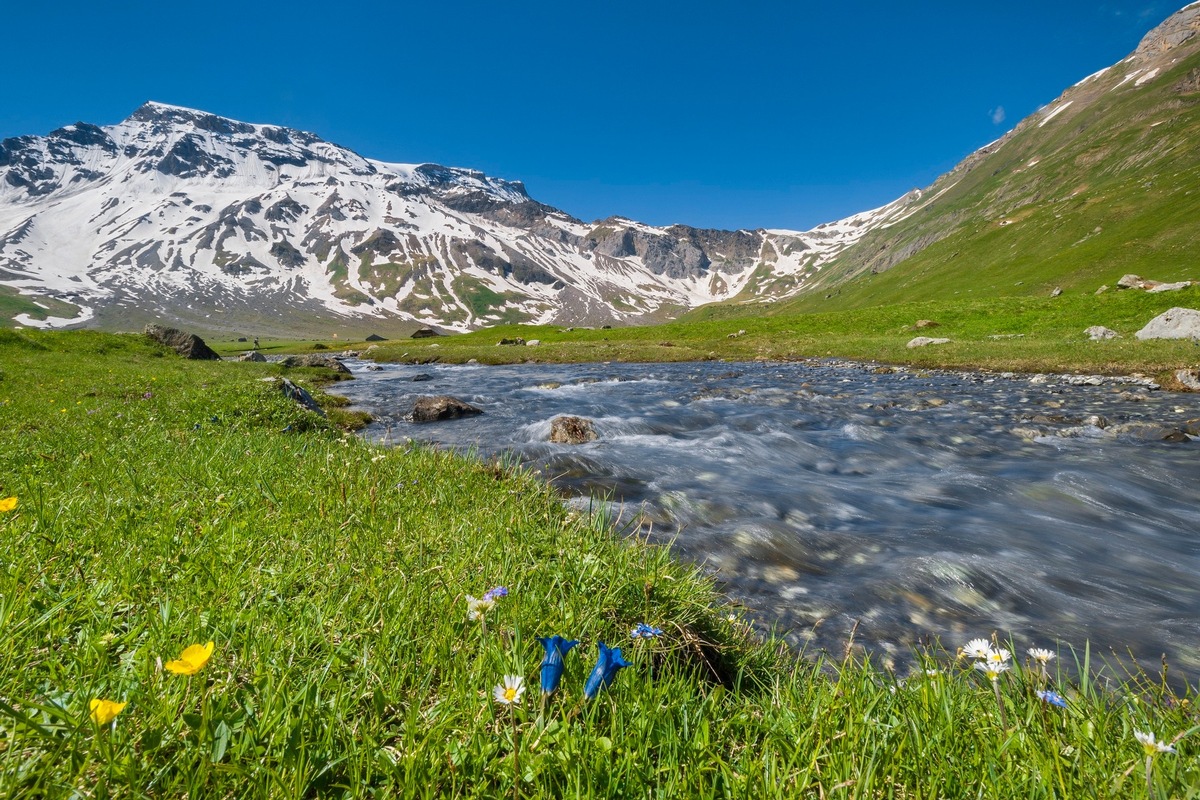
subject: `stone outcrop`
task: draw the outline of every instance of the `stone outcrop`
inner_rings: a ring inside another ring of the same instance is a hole
[[[250,351],[243,354],[237,359],[242,362],[252,362],[263,363],[267,361],[267,358],[261,353],[257,351]]]
[[[206,344],[199,336],[176,329],[156,324],[146,326],[143,333],[156,342],[172,349],[180,355],[188,359],[199,360],[220,360],[220,356],[210,348]]]
[[[939,345],[948,343],[952,340],[948,338],[940,338],[920,336],[914,338],[908,342],[906,346],[910,349],[932,345]]]
[[[456,398],[446,395],[439,396],[420,396],[415,399],[413,410],[405,417],[409,422],[419,423],[440,421],[481,414],[482,410]]]
[[[1200,311],[1186,308],[1175,307],[1161,314],[1153,319],[1134,335],[1140,340],[1153,339],[1186,339],[1190,338],[1200,340]]]
[[[1117,332],[1103,326],[1092,326],[1085,330],[1085,334],[1093,341],[1098,341],[1119,338],[1120,336]]]

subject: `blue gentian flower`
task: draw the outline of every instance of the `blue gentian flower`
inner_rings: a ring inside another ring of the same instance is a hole
[[[509,593],[507,588],[503,586],[499,586],[488,590],[483,596],[483,599],[493,601],[508,596]]]
[[[1062,695],[1052,690],[1038,690],[1036,693],[1040,700],[1057,707],[1065,708],[1067,704],[1065,699]]]
[[[631,665],[623,659],[620,648],[609,648],[603,643],[598,643],[599,653],[597,661],[585,683],[584,692],[585,698],[591,699],[602,689],[610,685],[619,669]]]
[[[550,637],[538,637],[538,641],[545,647],[545,656],[541,664],[541,691],[547,695],[557,690],[564,669],[564,656],[572,648],[578,644],[578,640],[568,640],[558,635]]]
[[[659,637],[663,634],[663,630],[659,628],[651,626],[643,622],[638,624],[631,632],[631,637],[635,639],[642,638],[650,639]]]

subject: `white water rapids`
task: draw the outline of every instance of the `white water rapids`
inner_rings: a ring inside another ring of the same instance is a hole
[[[409,437],[487,456],[506,453],[539,472],[568,494],[621,504],[621,519],[652,522],[651,535],[715,573],[730,596],[746,605],[760,629],[775,629],[796,645],[841,651],[853,626],[856,640],[885,660],[907,661],[915,645],[939,640],[949,649],[993,631],[1019,645],[1081,648],[1089,639],[1094,652],[1136,656],[1153,670],[1162,654],[1194,676],[1200,668],[1200,440],[1160,441],[1127,423],[1148,422],[1184,430],[1200,417],[1200,396],[1154,391],[1136,384],[1070,385],[1067,379],[903,370],[878,375],[872,366],[839,362],[526,365],[510,366],[390,365],[368,372],[368,362],[349,362],[357,378],[337,388],[377,419],[364,433],[377,440]],[[485,410],[477,417],[419,425],[402,421],[417,395],[451,395]],[[590,418],[599,438],[583,446],[547,443],[550,420],[560,413]]]

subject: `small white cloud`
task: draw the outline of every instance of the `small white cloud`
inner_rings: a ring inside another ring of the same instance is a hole
[[[999,106],[989,112],[993,124],[998,125],[1004,122],[1006,118],[1006,113],[1003,106]]]

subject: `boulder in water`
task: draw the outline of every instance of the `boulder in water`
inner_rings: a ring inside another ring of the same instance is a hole
[[[577,416],[559,415],[552,420],[549,441],[554,443],[581,444],[598,439],[591,420]]]
[[[456,398],[446,395],[439,396],[420,396],[416,398],[413,409],[405,418],[409,421],[417,423],[440,421],[481,414],[482,410]]]

